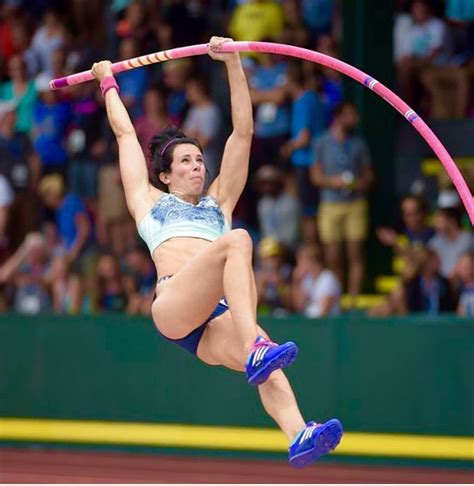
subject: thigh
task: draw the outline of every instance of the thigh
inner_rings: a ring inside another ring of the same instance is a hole
[[[344,239],[350,242],[354,241],[355,242],[365,241],[367,239],[368,229],[368,208],[367,201],[363,199],[355,201],[348,204],[347,211],[345,215],[343,229],[344,227]]]
[[[210,244],[187,262],[185,266],[170,279],[164,281],[157,287],[157,296],[152,306],[152,313],[155,323],[163,334],[168,337],[174,339],[182,338],[206,321],[224,294],[223,281],[223,275],[227,248],[233,238],[238,244],[244,245],[246,241],[251,245],[249,235],[243,230],[233,230]]]
[[[231,311],[228,311],[223,314],[209,323],[206,328],[201,338],[197,351],[197,355],[200,360],[211,365],[221,365],[225,367],[236,371],[243,372],[245,368],[245,362],[247,358],[244,348],[241,342],[232,319]],[[267,333],[258,325],[258,334],[268,338]]]
[[[318,230],[320,239],[323,244],[341,243],[343,240],[343,230],[341,216],[341,204],[337,203],[325,202],[320,205],[317,221],[318,221]]]

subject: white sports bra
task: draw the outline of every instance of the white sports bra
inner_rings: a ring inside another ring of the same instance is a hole
[[[173,194],[163,194],[151,210],[138,224],[138,232],[147,245],[151,254],[161,244],[165,241],[175,237],[188,237],[201,238],[212,242],[229,231],[230,227],[214,197],[207,195],[201,197],[197,205],[182,200]]]

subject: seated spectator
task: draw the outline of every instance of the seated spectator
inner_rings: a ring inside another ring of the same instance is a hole
[[[104,312],[121,312],[125,311],[127,304],[127,297],[123,280],[123,276],[120,270],[120,266],[117,258],[110,254],[106,254],[99,257],[97,264],[94,286],[95,292],[94,299],[95,303],[94,308],[99,311]]]
[[[451,62],[452,54],[451,44],[445,22],[433,16],[430,3],[426,0],[416,0],[412,3],[411,15],[402,15],[396,20],[394,34],[395,59],[397,63],[397,72],[400,91],[402,98],[410,105],[415,104],[417,100],[417,86],[422,85],[431,98],[430,107],[431,111],[430,115],[434,118],[463,118],[466,114],[469,97],[469,82],[467,72],[458,65]]]
[[[315,143],[314,164],[311,168],[311,182],[321,189],[318,219],[319,236],[323,246],[326,265],[335,273],[342,284],[345,280],[343,272],[344,243],[347,249],[348,269],[348,290],[353,299],[360,293],[365,272],[364,244],[368,234],[368,206],[366,194],[374,179],[368,147],[361,137],[353,135],[360,119],[353,103],[343,102],[335,108],[333,121],[329,130]]]
[[[41,312],[45,312],[51,310],[51,302],[48,290],[47,274],[49,261],[48,258],[48,250],[46,246],[44,238],[38,233],[31,233],[26,238],[22,244],[17,250],[0,268],[0,284],[8,283],[13,285],[14,289],[14,298],[13,311],[25,314],[37,314]]]
[[[434,218],[435,236],[429,241],[428,247],[437,252],[441,260],[441,267],[440,272],[442,276],[449,279],[453,279],[456,264],[460,257],[465,253],[474,251],[474,236],[472,232],[462,230],[461,225],[461,212],[453,208],[441,208],[436,211]]]
[[[420,197],[410,195],[403,198],[400,205],[403,227],[398,231],[389,227],[383,227],[377,228],[377,234],[378,238],[384,245],[392,247],[396,254],[403,258],[404,271],[411,270],[413,261],[416,257],[415,253],[421,248],[425,248],[430,240],[434,235],[434,230],[427,225],[428,207],[425,200]]]
[[[451,288],[449,280],[444,277],[440,274],[440,258],[436,251],[430,250],[426,250],[421,261],[420,269],[416,276],[404,285],[405,306],[407,312],[424,312],[429,314],[436,315],[442,312],[453,312],[456,307],[456,301],[455,296]]]
[[[255,133],[252,145],[252,165],[257,168],[266,163],[270,163],[284,169],[284,162],[280,153],[281,148],[287,139],[290,127],[290,112],[287,103],[287,79],[286,72],[288,63],[271,54],[261,53],[257,64],[251,72],[249,82],[251,97],[255,110]]]
[[[317,233],[315,219],[318,201],[318,190],[310,183],[309,169],[313,162],[313,154],[312,147],[313,141],[323,133],[327,123],[327,108],[319,95],[306,88],[305,77],[302,65],[300,61],[289,64],[288,73],[288,90],[292,99],[291,113],[290,140],[283,145],[281,151],[282,156],[290,159],[294,169],[297,181],[298,191],[303,213],[302,226],[303,240],[309,242],[315,242]]]
[[[71,103],[71,126],[67,136],[66,142],[70,161],[68,165],[68,184],[70,191],[74,193],[83,199],[91,211],[96,212],[97,188],[97,180],[101,157],[100,158],[102,144],[101,131],[104,113],[96,99],[96,88],[92,83],[76,84],[70,88],[70,93],[73,97]]]
[[[39,156],[41,167],[41,174],[46,175],[55,173],[60,174],[65,180],[67,171],[67,153],[64,144],[65,136],[71,120],[70,104],[66,101],[59,101],[57,92],[49,89],[49,77],[43,73],[36,78],[36,87],[39,95],[39,99],[35,104],[33,112],[33,133],[34,147]]]
[[[257,204],[257,212],[260,231],[263,238],[271,237],[281,244],[287,249],[291,250],[295,249],[299,239],[300,227],[300,217],[301,213],[299,201],[294,195],[289,193],[284,186],[284,177],[282,172],[272,165],[264,165],[257,172],[255,178],[257,189],[261,196]]]
[[[474,318],[474,253],[470,252],[462,255],[458,261],[456,267],[456,278],[459,288],[459,302],[457,310],[457,314],[463,316]]]
[[[334,273],[324,267],[319,250],[314,244],[305,244],[297,250],[296,257],[296,266],[293,272],[292,279],[292,293],[294,309],[298,312],[302,312],[307,317],[314,318],[339,315],[341,311],[340,305],[341,291],[341,286]]]
[[[278,316],[283,316],[287,314],[291,308],[291,267],[284,262],[284,250],[278,242],[270,237],[265,237],[260,242],[258,246],[258,262],[255,274],[258,298],[258,312]]]
[[[9,60],[8,67],[8,73],[10,80],[0,84],[0,106],[5,102],[14,101],[16,110],[16,120],[15,131],[20,133],[27,134],[31,131],[33,118],[33,110],[37,97],[37,92],[34,81],[28,78],[26,71],[26,65],[24,60],[20,55],[16,55]]]
[[[217,138],[222,121],[221,114],[216,104],[212,101],[207,87],[205,81],[199,78],[191,78],[186,83],[186,95],[190,107],[184,120],[183,129],[187,136],[197,138],[202,146],[204,159],[209,178],[208,183],[212,182],[219,172],[221,153],[219,149],[219,142]]]
[[[41,72],[45,72],[49,79],[53,79],[52,54],[54,50],[64,45],[66,37],[66,30],[57,12],[52,9],[47,9],[44,14],[42,26],[37,29],[31,42],[31,45],[26,54],[27,62],[27,66],[33,76]]]
[[[128,280],[125,276],[126,290],[129,296],[127,308],[127,313],[134,314],[150,315],[152,303],[154,299],[157,275],[155,266],[147,251],[141,246],[135,245],[126,251],[125,256],[125,260],[127,269],[130,274]]]
[[[50,175],[43,178],[39,185],[39,194],[45,205],[54,212],[59,235],[64,244],[68,261],[70,266],[71,278],[69,283],[74,289],[71,306],[71,312],[75,313],[79,312],[82,301],[82,278],[89,277],[95,265],[96,255],[91,223],[85,207],[82,201],[77,195],[65,192],[65,186],[59,175]]]

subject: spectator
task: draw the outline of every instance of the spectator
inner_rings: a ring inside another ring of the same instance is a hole
[[[64,183],[57,174],[44,177],[39,184],[39,193],[46,207],[51,208],[54,212],[59,235],[66,249],[66,256],[70,265],[71,277],[69,283],[74,290],[72,294],[71,310],[74,314],[80,311],[82,300],[82,279],[90,276],[95,264],[96,254],[93,239],[91,223],[85,207],[82,201],[78,196],[71,193],[66,193]]]
[[[259,56],[258,63],[252,71],[249,77],[249,82],[252,101],[255,108],[255,133],[252,150],[253,167],[259,167],[264,164],[270,163],[284,169],[284,161],[281,156],[280,151],[288,136],[290,125],[290,112],[287,103],[287,77],[286,72],[288,63],[271,54],[263,53]]]
[[[293,101],[291,109],[291,138],[283,145],[281,150],[282,156],[290,159],[294,167],[297,180],[298,192],[303,211],[302,230],[304,241],[316,242],[316,229],[315,218],[318,200],[318,195],[317,191],[310,181],[309,174],[309,169],[313,162],[312,144],[315,139],[322,134],[326,126],[327,114],[326,107],[318,95],[305,87],[305,77],[301,62],[293,62],[288,68],[288,90]]]
[[[8,72],[10,80],[0,84],[0,107],[4,101],[8,102],[13,101],[16,107],[16,131],[25,134],[29,134],[32,128],[33,110],[37,97],[37,93],[34,81],[27,78],[26,65],[24,60],[19,54],[11,58],[8,63]]]
[[[333,20],[335,9],[334,0],[301,0],[301,7],[303,19],[310,29],[312,37],[315,40],[324,35],[331,35],[333,28]]]
[[[164,127],[169,125],[171,123],[166,112],[166,102],[165,97],[162,91],[156,87],[152,87],[145,92],[144,99],[144,114],[136,119],[135,126],[137,137],[144,152],[148,157],[149,153],[148,146],[153,136]]]
[[[461,225],[461,213],[457,209],[451,208],[440,208],[435,212],[434,219],[435,235],[430,241],[428,246],[432,249],[437,252],[441,260],[441,267],[440,272],[442,276],[449,279],[453,279],[456,264],[459,259],[464,253],[474,251],[474,237],[472,232],[462,230]]]
[[[144,95],[148,87],[148,71],[143,68],[137,68],[125,71],[118,74],[117,79],[120,89],[121,98],[132,118],[135,119],[144,113],[143,101]],[[130,59],[138,56],[137,42],[133,38],[129,37],[123,39],[120,43],[120,59]]]
[[[130,273],[131,280],[127,279],[127,293],[129,297],[127,308],[127,313],[134,314],[150,315],[152,302],[154,298],[156,283],[156,268],[147,251],[140,246],[135,245],[125,252],[125,259],[126,265]]]
[[[456,275],[459,285],[459,302],[457,310],[458,315],[474,318],[474,253],[470,252],[462,255],[458,261],[456,267]]]
[[[68,174],[69,190],[83,199],[91,210],[96,211],[98,169],[100,164],[101,147],[103,143],[101,136],[101,130],[103,119],[103,110],[99,105],[96,99],[96,87],[86,83],[73,86],[70,90],[73,97],[71,105],[71,128],[67,135],[67,145],[70,162],[68,168]]]
[[[121,312],[125,311],[127,303],[127,298],[124,285],[123,278],[117,258],[110,254],[105,254],[99,257],[97,264],[97,270],[95,278],[95,308],[100,311],[111,312]]]
[[[41,72],[45,73],[49,79],[53,78],[53,58],[52,54],[54,50],[61,47],[65,44],[66,36],[65,28],[57,12],[51,9],[45,11],[43,18],[43,24],[35,33],[31,42],[31,45],[26,54],[28,60],[27,65],[30,72],[33,76]]]
[[[403,224],[403,228],[397,231],[389,227],[381,227],[377,229],[377,235],[379,239],[384,245],[392,247],[397,254],[404,258],[404,267],[410,267],[410,263],[415,255],[412,253],[426,247],[429,241],[434,235],[434,230],[427,225],[428,206],[425,200],[418,196],[409,195],[403,198],[400,205]]]
[[[341,73],[333,69],[320,65],[315,68],[322,73],[321,88],[323,97],[328,106],[328,111],[331,116],[335,107],[343,101],[343,77]],[[321,53],[335,58],[339,57],[336,43],[333,37],[327,35],[323,35],[318,38],[315,50]],[[308,63],[307,66],[314,70],[315,66],[313,63]]]
[[[249,0],[248,2],[238,5],[232,14],[229,29],[230,35],[237,41],[260,41],[266,38],[277,39],[282,32],[284,19],[281,7],[277,1],[273,0]]]
[[[187,106],[185,87],[191,68],[191,64],[189,59],[177,59],[179,60],[169,61],[163,66],[163,80],[166,87],[169,90],[167,98],[167,107],[168,115],[172,124],[177,126],[181,126]]]
[[[199,78],[192,78],[186,82],[186,93],[188,102],[190,107],[183,124],[183,129],[187,136],[197,138],[202,146],[204,159],[210,183],[216,177],[219,171],[221,154],[220,152],[217,138],[222,121],[220,112],[217,106],[211,99],[205,81]]]
[[[448,280],[440,274],[440,259],[438,254],[432,250],[425,250],[422,260],[419,273],[405,284],[404,290],[406,311],[411,312],[423,312],[437,316],[440,312],[453,312],[456,307],[455,297]]]
[[[410,16],[400,15],[395,24],[394,37],[395,59],[397,63],[397,74],[401,96],[410,106],[416,102],[416,88],[420,82],[431,97],[431,115],[435,118],[447,118],[446,103],[443,95],[444,91],[442,86],[447,84],[451,85],[449,96],[452,101],[447,108],[454,107],[454,117],[465,117],[469,95],[469,86],[467,73],[457,65],[450,64],[451,56],[451,49],[446,24],[432,15],[430,3],[426,0],[415,0],[412,4]]]
[[[280,317],[286,315],[291,308],[291,267],[284,262],[284,250],[278,242],[270,237],[265,237],[260,242],[258,246],[258,265],[255,274],[258,298],[258,312],[265,313]]]
[[[64,144],[65,137],[71,118],[70,104],[65,101],[59,101],[58,96],[55,91],[50,90],[48,76],[43,73],[36,78],[36,85],[39,95],[39,99],[34,106],[33,117],[33,131],[34,147],[39,157],[41,165],[41,175],[46,175],[56,173],[60,174],[65,180],[67,171],[67,153]]]
[[[344,255],[343,244],[347,244],[348,272],[348,290],[353,298],[360,293],[365,272],[364,244],[368,231],[368,208],[366,192],[374,180],[368,147],[363,139],[353,134],[359,120],[358,114],[354,105],[348,102],[344,102],[335,108],[333,121],[328,131],[316,142],[314,164],[311,169],[311,179],[314,184],[322,189],[320,195],[321,200],[318,218],[319,235],[324,247],[324,253],[326,264],[338,277],[341,283],[344,282],[342,265]]]
[[[341,311],[340,306],[341,290],[341,286],[333,272],[324,268],[319,250],[314,244],[305,244],[297,250],[296,257],[296,266],[293,272],[292,281],[292,288],[293,304],[296,311],[301,312],[306,316],[310,318],[314,318],[339,315]]]
[[[286,44],[303,47],[309,47],[310,33],[301,17],[301,8],[299,0],[283,0],[282,5],[284,16],[284,26],[283,31],[280,37],[280,41]]]
[[[300,216],[301,212],[298,199],[287,191],[284,186],[284,181],[282,172],[272,165],[264,165],[256,173],[256,182],[258,191],[262,196],[258,202],[257,207],[258,220],[261,236],[265,238],[271,237],[287,249],[294,250],[298,242],[300,230]]]
[[[30,233],[22,244],[17,250],[4,264],[0,269],[0,283],[10,283],[14,284],[14,304],[13,308],[15,312],[27,314],[37,314],[41,312],[49,311],[51,307],[51,303],[47,287],[48,252],[44,239],[39,233]]]

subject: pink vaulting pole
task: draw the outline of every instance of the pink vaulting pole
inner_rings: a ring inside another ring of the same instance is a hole
[[[464,204],[472,224],[474,225],[474,199],[461,173],[450,155],[437,137],[424,121],[401,99],[384,85],[362,71],[342,61],[320,53],[306,49],[283,44],[262,42],[228,42],[222,47],[221,52],[252,51],[270,53],[294,57],[320,64],[338,71],[352,78],[373,91],[393,107],[411,123],[437,155],[454,184]],[[143,66],[164,61],[205,54],[207,53],[207,44],[196,45],[178,48],[146,55],[112,64],[112,71],[116,73]],[[53,90],[95,79],[90,70],[50,81],[50,88]]]

